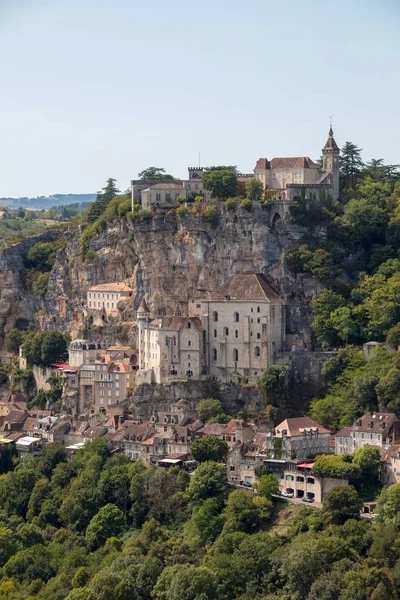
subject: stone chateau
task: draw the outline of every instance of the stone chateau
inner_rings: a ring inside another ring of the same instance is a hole
[[[328,138],[322,150],[322,167],[318,165],[307,156],[294,157],[274,158],[270,160],[263,158],[257,160],[254,170],[254,174],[239,174],[238,181],[244,183],[254,177],[263,183],[265,194],[283,200],[290,200],[303,193],[307,199],[313,196],[317,197],[322,191],[330,195],[336,201],[339,196],[339,162],[340,150],[333,136],[333,131],[331,126]],[[147,210],[158,207],[168,209],[177,205],[178,198],[186,199],[192,196],[203,194],[205,201],[211,201],[211,194],[204,189],[202,181],[203,175],[203,168],[188,167],[188,180],[131,180],[132,207],[135,203],[141,203],[143,208]]]

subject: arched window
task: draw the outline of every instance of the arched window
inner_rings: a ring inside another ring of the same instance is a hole
[[[237,349],[234,349],[233,352],[233,360],[236,362],[238,362],[239,358],[239,353]]]
[[[238,338],[238,330],[235,330],[235,338]]]
[[[257,310],[257,312],[260,313],[260,308],[258,305]]]
[[[261,339],[261,334],[259,333],[257,333],[257,339]]]
[[[234,314],[234,322],[239,322],[239,314],[240,313],[236,312]]]
[[[260,355],[260,347],[256,346],[255,349],[255,357],[259,357]]]
[[[230,328],[226,327],[224,329],[224,334],[225,336],[229,336],[229,329]]]
[[[218,312],[214,311],[213,314],[213,321],[216,322],[218,321]]]
[[[217,359],[217,349],[213,348],[213,360],[216,361]]]
[[[187,326],[189,328],[191,328],[191,323],[189,320]]]
[[[262,322],[260,321],[260,317],[257,318],[257,323],[258,323]]]

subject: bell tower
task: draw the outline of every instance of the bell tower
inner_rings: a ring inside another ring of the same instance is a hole
[[[323,162],[323,170],[330,173],[331,175],[332,194],[333,200],[337,200],[339,197],[339,162],[340,150],[335,141],[333,134],[332,124],[331,123],[328,140],[322,150]]]

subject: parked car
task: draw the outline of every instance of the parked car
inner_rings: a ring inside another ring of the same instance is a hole
[[[252,483],[251,483],[247,481],[243,481],[242,484],[243,486],[251,488],[252,487]]]
[[[294,497],[294,493],[292,492],[290,492],[282,491],[281,494],[283,497],[292,498]]]
[[[307,496],[303,496],[302,501],[308,503],[312,503],[314,502],[314,498]]]

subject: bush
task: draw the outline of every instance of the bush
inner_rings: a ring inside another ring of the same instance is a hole
[[[48,286],[50,273],[46,272],[46,273],[39,274],[37,278],[32,284],[32,290],[35,296],[39,299],[44,297],[48,289]]]
[[[225,207],[229,210],[234,210],[236,206],[235,200],[232,198],[228,198],[225,202]]]
[[[96,251],[89,249],[86,253],[85,259],[88,261],[92,261],[96,259],[97,255]]]
[[[14,328],[7,334],[6,339],[6,347],[8,352],[15,354],[19,354],[19,348],[22,344],[24,340],[26,333]]]
[[[202,214],[202,217],[208,222],[214,225],[218,222],[218,212],[216,206],[212,205],[208,205],[204,210]]]
[[[179,219],[180,219],[187,215],[188,214],[188,210],[186,206],[184,205],[180,205],[176,210],[176,214]]]
[[[246,198],[241,201],[240,206],[243,210],[246,210],[247,212],[251,212],[252,208],[252,201],[247,198]]]

